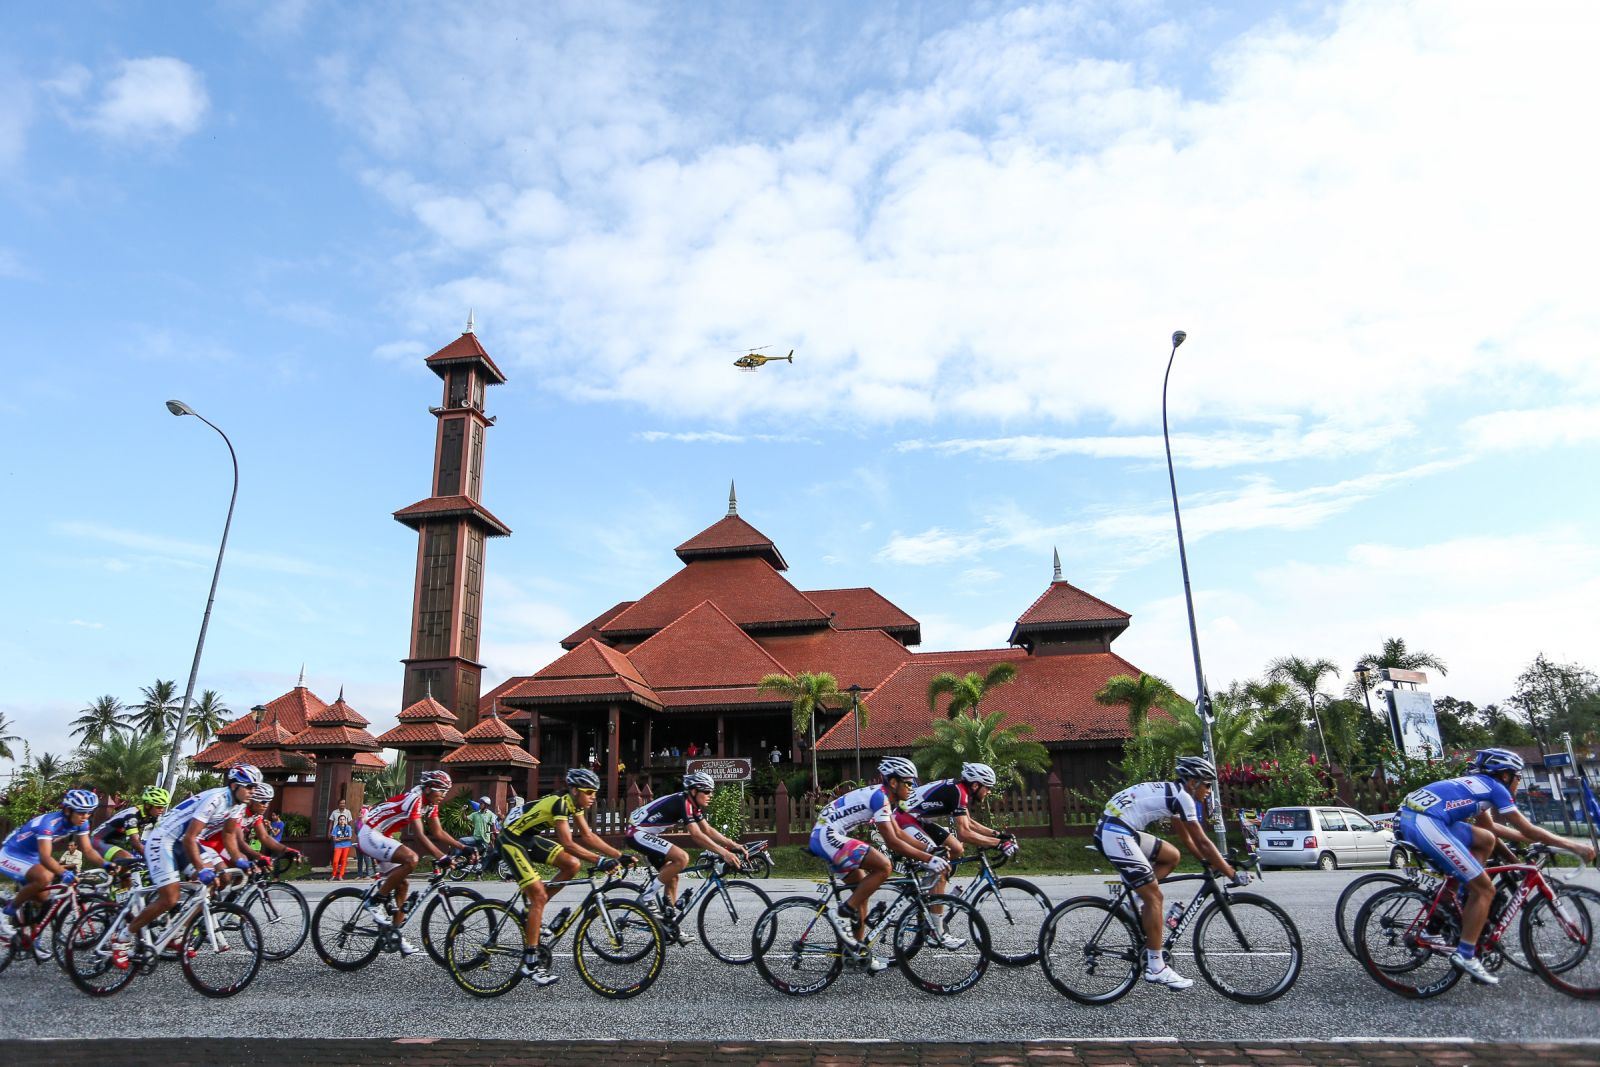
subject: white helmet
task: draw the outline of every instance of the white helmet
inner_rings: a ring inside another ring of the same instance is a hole
[[[969,762],[962,765],[960,775],[961,780],[966,783],[994,788],[997,783],[997,777],[992,767],[983,763]]]
[[[715,792],[716,780],[710,775],[704,772],[690,772],[683,777],[682,783],[685,790],[697,789]]]
[[[252,790],[250,798],[252,802],[261,803],[266,803],[271,801],[275,795],[275,788],[270,784],[262,783],[255,786]]]
[[[878,766],[878,772],[885,781],[892,777],[908,781],[915,781],[919,776],[917,769],[912,761],[903,757],[890,756],[882,760]]]

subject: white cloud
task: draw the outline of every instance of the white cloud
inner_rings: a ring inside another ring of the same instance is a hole
[[[28,133],[34,117],[33,93],[28,83],[5,68],[0,68],[0,98],[6,101],[5,107],[0,107],[0,171],[9,170],[21,160],[26,148]]]
[[[733,434],[717,431],[694,431],[678,432],[656,431],[642,431],[634,434],[635,439],[650,442],[702,443],[717,444],[740,444],[750,442],[770,443],[811,444],[818,443],[815,439],[788,435],[756,434]]]
[[[1496,451],[1524,448],[1542,448],[1588,444],[1600,441],[1600,405],[1571,404],[1546,408],[1492,412],[1469,419],[1464,428],[1469,441],[1477,448]]]
[[[159,56],[123,60],[98,79],[81,65],[67,68],[43,85],[61,102],[74,122],[112,141],[124,143],[175,143],[198,131],[210,106],[203,76],[185,61],[173,57]]]
[[[70,520],[55,524],[56,531],[67,536],[99,543],[116,545],[137,552],[141,561],[184,568],[211,567],[216,557],[216,545],[192,542],[142,531],[125,529],[90,521]],[[228,563],[274,573],[300,576],[329,578],[347,575],[345,571],[277,553],[257,551],[235,546],[227,555]],[[126,570],[128,565],[124,559],[101,562],[110,570]]]
[[[96,630],[103,629],[105,625],[103,622],[90,621],[75,618],[68,621],[68,625],[76,627]]]

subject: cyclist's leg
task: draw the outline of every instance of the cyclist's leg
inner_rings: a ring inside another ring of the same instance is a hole
[[[678,875],[688,867],[689,857],[684,850],[676,846],[670,846],[665,858],[659,869],[660,885],[660,898],[663,904],[663,915],[666,905],[674,905],[678,898]]]
[[[545,862],[551,863],[557,870],[558,880],[563,881],[571,880],[578,875],[582,862],[576,855],[558,846]],[[564,887],[560,886],[547,886],[547,894],[552,897]]]
[[[511,868],[517,881],[518,888],[527,905],[524,924],[525,954],[532,954],[539,944],[542,919],[548,894],[532,858],[522,842],[508,837],[501,842],[502,854]]]
[[[1493,846],[1493,835],[1466,822],[1448,824],[1425,815],[1403,810],[1402,817],[1407,840],[1415,846],[1435,869],[1453,877],[1468,889],[1468,898],[1462,914],[1462,933],[1455,953],[1468,961],[1475,957],[1477,940],[1481,933],[1494,893],[1494,887],[1475,853],[1481,848],[1485,855]]]
[[[1148,969],[1159,969],[1164,930],[1163,897],[1158,878],[1159,869],[1169,874],[1180,858],[1176,848],[1148,834],[1108,823],[1101,823],[1096,836],[1100,849],[1139,902],[1140,925],[1144,934]],[[1155,968],[1150,968],[1151,961],[1155,961]]]
[[[170,841],[153,835],[144,845],[148,884],[157,890],[150,904],[129,921],[129,936],[135,935],[151,922],[163,915],[177,904],[181,894],[180,886],[181,870],[177,853],[182,841]]]
[[[42,901],[53,879],[51,872],[41,863],[33,862],[29,859],[8,854],[0,854],[0,870],[18,883],[19,889],[6,910],[8,914],[16,915],[24,905],[31,901]]]
[[[388,865],[388,875],[381,886],[380,893],[392,895],[396,913],[395,920],[397,925],[404,922],[409,890],[409,877],[415,870],[419,862],[419,858],[416,852],[408,847],[402,845],[391,854]]]
[[[380,876],[385,876],[376,894],[380,898],[395,894],[395,906],[400,912],[396,920],[403,918],[403,907],[406,899],[407,879],[416,866],[417,860],[416,854],[398,841],[363,824],[358,834],[357,845],[363,853],[373,859]]]
[[[649,829],[631,828],[626,835],[626,842],[630,847],[644,855],[656,872],[657,881],[655,898],[658,905],[675,902],[675,895],[669,895],[666,868],[674,851],[687,860],[686,855],[659,835]],[[669,893],[676,894],[676,873],[674,873]],[[666,914],[665,908],[661,907],[662,915]]]

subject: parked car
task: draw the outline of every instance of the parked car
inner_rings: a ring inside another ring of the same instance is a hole
[[[1324,870],[1333,870],[1339,867],[1367,864],[1399,865],[1403,857],[1397,853],[1394,832],[1379,827],[1368,817],[1350,808],[1327,806],[1271,808],[1262,815],[1259,828],[1259,858],[1263,867],[1318,867]]]

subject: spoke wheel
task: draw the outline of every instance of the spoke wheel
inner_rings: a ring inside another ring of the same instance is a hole
[[[520,969],[525,941],[522,914],[500,901],[480,901],[464,907],[449,926],[444,938],[445,966],[458,986],[470,994],[485,998],[497,997],[513,989],[521,980]]]
[[[318,957],[331,967],[344,971],[354,971],[366,966],[379,954],[386,928],[361,906],[366,891],[352,887],[335,891],[322,899],[313,913],[311,928],[312,942]]]
[[[665,959],[665,936],[660,927],[642,906],[630,899],[596,895],[594,906],[586,908],[575,930],[574,962],[582,979],[592,990],[610,999],[629,999],[647,990],[659,976]]]
[[[210,923],[205,909],[195,915],[184,930],[181,954],[182,970],[190,985],[205,996],[216,998],[233,996],[249,986],[259,971],[263,958],[263,946],[260,928],[251,914],[236,904],[224,903],[209,906]]]
[[[310,926],[310,910],[304,897],[297,888],[285,882],[271,882],[260,886],[250,897],[246,908],[257,923],[263,942],[263,959],[267,961],[280,961],[294,955],[303,945],[308,935]]]
[[[66,972],[74,985],[91,996],[110,996],[125,987],[138,972],[133,965],[118,967],[112,961],[108,931],[119,920],[120,910],[109,903],[93,906],[66,929],[64,951]],[[126,920],[121,920],[120,929],[126,931]]]
[[[746,965],[752,960],[751,931],[756,921],[771,903],[769,894],[749,881],[724,881],[719,888],[704,896],[698,909],[696,927],[701,944],[719,961],[735,965]]]
[[[1052,908],[1048,895],[1034,883],[1015,877],[1002,877],[993,885],[985,886],[971,902],[982,917],[988,930],[991,960],[1003,966],[1012,967],[1028,966],[1037,961],[1039,933]]]
[[[955,995],[973,987],[985,974],[991,962],[991,948],[986,924],[975,907],[954,895],[931,895],[921,904],[905,912],[896,923],[892,942],[898,966],[913,985],[926,992],[938,995]]]
[[[452,886],[441,889],[427,905],[421,914],[421,934],[424,947],[430,957],[441,966],[446,966],[445,946],[449,928],[457,917],[468,907],[484,898],[477,891],[464,887]]]
[[[1062,994],[1084,1004],[1107,1004],[1124,996],[1136,985],[1144,958],[1144,939],[1131,914],[1098,897],[1083,896],[1070,899],[1055,907],[1041,928],[1037,949],[1040,965],[1050,983]]]
[[[1410,887],[1397,887],[1381,892],[1364,903],[1356,916],[1353,929],[1357,958],[1380,985],[1411,999],[1424,999],[1443,994],[1457,983],[1462,975],[1448,959],[1460,935],[1459,921],[1454,912],[1443,906],[1434,909],[1434,894]]]
[[[41,932],[40,941],[49,947],[52,955],[58,965],[65,969],[65,957],[66,935],[75,921],[86,913],[90,907],[110,903],[108,898],[97,893],[78,893],[75,907],[64,906],[57,910],[47,929]]]
[[[1552,987],[1571,997],[1587,1000],[1600,999],[1600,952],[1593,941],[1600,926],[1600,893],[1586,887],[1564,885],[1556,888],[1555,904],[1541,896],[1530,903],[1522,918],[1521,933],[1524,948],[1535,971]]]
[[[795,896],[778,900],[762,913],[751,932],[753,962],[764,980],[776,990],[791,996],[805,996],[820,992],[834,982],[842,972],[844,961],[843,943],[834,927],[822,913],[823,904],[811,897]]]
[[[1231,893],[1226,907],[1215,901],[1197,918],[1192,940],[1197,968],[1205,979],[1222,995],[1243,1003],[1259,1004],[1274,1000],[1294,986],[1304,961],[1298,928],[1285,911],[1270,899],[1249,893]]]
[[[1413,884],[1404,876],[1380,872],[1367,874],[1352,880],[1339,895],[1335,908],[1336,927],[1342,945],[1350,955],[1355,956],[1355,946],[1350,925],[1362,904],[1376,894],[1388,889]]]

